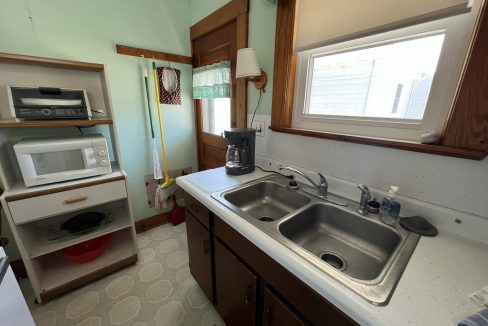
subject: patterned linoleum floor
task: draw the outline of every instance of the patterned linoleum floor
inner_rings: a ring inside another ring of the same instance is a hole
[[[37,326],[71,325],[82,326],[118,325],[139,326],[165,326],[182,325],[187,326],[200,325],[204,326],[225,325],[214,308],[189,273],[186,231],[186,223],[174,227],[170,223],[137,235],[137,239],[140,250],[140,260],[137,265],[133,265],[44,304],[35,304],[32,290],[28,281],[22,282],[21,287]]]

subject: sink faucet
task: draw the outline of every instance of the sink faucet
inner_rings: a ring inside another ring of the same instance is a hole
[[[359,206],[357,210],[357,212],[363,215],[367,215],[369,211],[368,208],[367,204],[370,199],[371,201],[371,195],[368,187],[360,183],[357,187],[362,191]]]
[[[278,168],[280,170],[288,170],[294,172],[299,175],[300,175],[309,181],[318,191],[319,198],[320,197],[325,197],[327,194],[328,188],[328,184],[326,179],[324,175],[320,173],[318,173],[320,180],[319,185],[315,182],[308,176],[304,173],[294,168],[286,166],[279,165]]]

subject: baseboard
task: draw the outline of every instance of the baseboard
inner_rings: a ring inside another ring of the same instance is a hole
[[[164,213],[143,219],[139,221],[135,222],[135,226],[136,232],[138,235],[140,233],[168,223],[170,222],[169,219],[170,213],[168,213],[170,212]]]

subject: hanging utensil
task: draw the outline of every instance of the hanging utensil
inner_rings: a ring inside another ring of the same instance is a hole
[[[157,103],[159,123],[159,128],[161,141],[161,145],[163,158],[164,182],[160,186],[161,190],[172,186],[175,180],[169,177],[168,166],[166,152],[165,141],[163,129],[163,123],[159,95],[159,86],[158,81],[157,70],[155,62],[153,62],[153,72],[156,102]],[[176,187],[172,187],[169,192],[172,194],[176,189]]]
[[[144,65],[143,70],[147,102],[149,114],[151,134],[152,138],[152,149],[153,165],[153,169],[154,179],[159,180],[163,178],[162,175],[161,167],[159,159],[159,153],[157,147],[153,126],[152,116],[152,112],[150,104],[150,99],[148,81],[148,76],[146,67]]]

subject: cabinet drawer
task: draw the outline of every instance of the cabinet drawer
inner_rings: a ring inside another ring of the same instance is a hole
[[[77,210],[128,197],[124,180],[120,180],[112,182],[60,192],[19,200],[8,202],[9,209],[15,224],[20,224],[50,216]]]
[[[189,194],[185,192],[184,195],[185,205],[186,209],[190,211],[193,215],[195,217],[208,229],[210,228],[209,225],[209,210],[202,204],[190,195]]]

